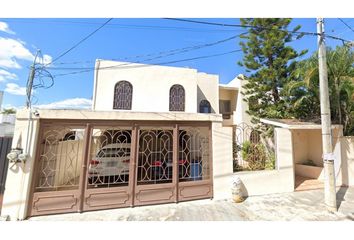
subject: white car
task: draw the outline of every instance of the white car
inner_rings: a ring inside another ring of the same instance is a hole
[[[88,178],[97,177],[113,176],[122,175],[128,175],[129,173],[130,157],[131,143],[120,143],[116,144],[109,144],[105,146],[98,151],[96,155],[90,162],[88,171],[89,175]]]

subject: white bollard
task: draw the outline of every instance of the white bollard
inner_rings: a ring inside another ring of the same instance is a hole
[[[236,176],[233,177],[233,184],[232,191],[233,201],[237,203],[243,202],[244,200],[243,195],[242,197],[242,192],[241,188],[242,184],[240,177],[236,175]]]

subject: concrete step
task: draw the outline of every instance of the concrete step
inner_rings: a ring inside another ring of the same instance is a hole
[[[323,181],[317,179],[313,179],[300,176],[296,176],[295,179],[295,191],[304,191],[309,190],[320,189],[324,188],[324,184]]]

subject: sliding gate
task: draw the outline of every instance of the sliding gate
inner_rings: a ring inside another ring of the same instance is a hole
[[[212,187],[211,128],[210,123],[176,123],[156,122],[152,123],[138,122],[104,122],[66,123],[58,122],[41,122],[40,133],[35,164],[35,168],[32,191],[28,214],[32,216],[58,213],[75,212],[164,203],[170,203],[196,199],[213,198]]]

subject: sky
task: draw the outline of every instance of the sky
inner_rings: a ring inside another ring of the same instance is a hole
[[[113,59],[118,61],[137,62],[149,64],[164,64],[170,66],[194,68],[201,72],[219,75],[220,83],[226,84],[240,74],[245,73],[244,69],[237,64],[243,57],[243,52],[231,52],[240,49],[238,37],[232,38],[246,30],[236,27],[215,26],[169,20],[160,18],[115,18],[94,34],[58,60],[47,66],[46,70],[53,76],[54,85],[48,89],[40,88],[34,90],[33,105],[42,108],[90,108],[91,104],[94,75],[93,71],[78,73],[82,68],[93,68],[96,59]],[[0,91],[4,91],[2,108],[21,108],[26,104],[25,89],[31,65],[38,48],[41,52],[39,61],[49,63],[83,39],[102,25],[109,18],[0,18]],[[344,24],[337,18],[326,18],[325,23],[325,30],[327,34],[353,41],[354,37],[354,31]],[[301,39],[294,41],[290,44],[298,51],[305,49],[310,50],[303,58],[307,57],[317,49],[317,36],[305,36]],[[289,28],[290,30],[297,25],[302,25],[301,31],[316,32],[316,18],[294,18]],[[230,24],[239,24],[239,18],[194,18],[193,20]],[[174,51],[174,50],[218,42],[222,43],[189,51]],[[333,47],[343,44],[340,40],[327,39],[326,45]],[[343,18],[343,20],[354,30],[354,18]],[[49,78],[42,78],[45,86],[51,83]],[[212,55],[219,55],[214,57],[198,58]],[[35,84],[39,84],[39,78],[35,78]],[[61,75],[59,75],[76,72],[76,74]]]

